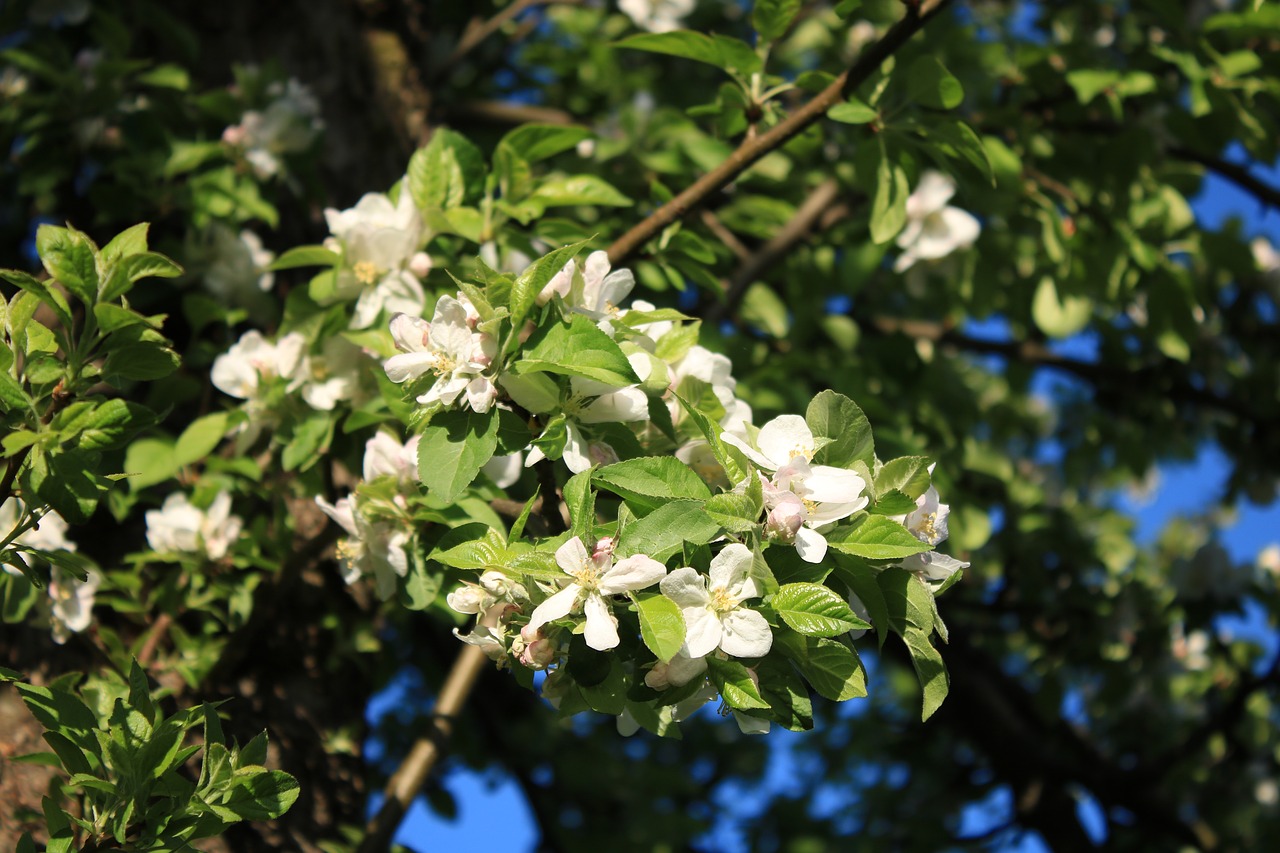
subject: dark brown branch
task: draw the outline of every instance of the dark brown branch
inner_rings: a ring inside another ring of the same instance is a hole
[[[438,80],[454,67],[469,53],[485,40],[528,9],[545,5],[577,3],[581,0],[516,0],[511,5],[484,21],[474,19],[468,24],[454,49],[442,63],[434,69],[429,78],[432,81]]]
[[[860,54],[857,60],[825,89],[768,131],[744,142],[724,161],[617,239],[608,249],[609,260],[615,266],[672,223],[684,217],[713,193],[726,186],[767,154],[778,148],[826,115],[827,111],[850,95],[881,66],[883,62],[925,25],[933,17],[950,4],[951,0],[923,0],[923,2],[908,4],[908,13],[876,43]]]
[[[1169,149],[1170,154],[1178,158],[1199,164],[1222,177],[1230,181],[1251,194],[1262,204],[1280,210],[1280,189],[1270,185],[1254,176],[1246,166],[1229,162],[1213,156],[1200,153],[1181,146],[1174,146]]]
[[[770,267],[789,252],[793,246],[805,237],[822,215],[837,198],[839,187],[836,179],[828,178],[816,187],[802,203],[790,221],[762,247],[743,262],[728,283],[723,302],[711,305],[703,318],[710,325],[716,325],[724,316],[733,314],[748,288]]]

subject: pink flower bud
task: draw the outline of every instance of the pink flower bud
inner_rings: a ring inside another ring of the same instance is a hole
[[[411,257],[409,261],[408,267],[411,273],[419,278],[425,278],[434,266],[429,255],[424,252],[418,252]]]

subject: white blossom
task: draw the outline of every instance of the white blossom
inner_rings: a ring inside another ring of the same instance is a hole
[[[289,333],[273,344],[256,330],[249,330],[226,352],[215,359],[211,372],[211,380],[214,386],[230,396],[254,402],[264,395],[271,382],[282,378],[287,384],[287,390],[297,390],[307,379],[302,370],[306,356],[306,339],[299,333]]]
[[[917,575],[923,580],[935,583],[945,581],[958,570],[969,568],[970,563],[958,560],[948,555],[937,552],[924,552],[904,558],[901,563],[902,568]]]
[[[612,333],[611,319],[620,316],[622,302],[630,293],[636,284],[633,274],[628,268],[610,272],[610,263],[606,251],[597,251],[590,254],[582,266],[580,279],[575,277],[573,287],[566,301],[571,309],[596,321],[600,328],[608,333]],[[548,287],[556,282],[554,278]]]
[[[225,128],[222,137],[224,142],[240,149],[258,177],[264,179],[272,177],[282,171],[284,155],[303,151],[309,147],[323,126],[319,116],[319,102],[305,85],[292,78],[285,83],[275,82],[267,90],[272,99],[264,109],[246,111],[238,124]]]
[[[450,407],[462,397],[473,411],[487,412],[496,399],[497,390],[490,378],[484,375],[496,354],[496,344],[490,336],[473,332],[467,321],[467,309],[459,300],[443,295],[437,303],[432,322],[405,314],[398,314],[391,320],[391,333],[401,353],[388,359],[384,366],[387,375],[395,384],[417,379],[429,373],[435,374],[436,380],[428,391],[416,398],[419,403],[428,404],[437,402]]]
[[[60,644],[65,643],[71,633],[78,633],[88,627],[92,620],[92,609],[97,591],[103,578],[96,570],[87,569],[87,580],[82,582],[55,565],[52,569],[48,591],[51,601],[50,615],[53,640]]]
[[[772,636],[769,626],[761,614],[744,606],[743,601],[761,596],[751,573],[754,558],[752,552],[741,544],[732,543],[712,559],[708,576],[704,576],[695,569],[686,567],[671,572],[661,582],[661,592],[680,607],[686,624],[686,640],[681,653],[690,658],[700,658],[718,649],[734,657],[754,658],[766,655],[772,646]]]
[[[190,503],[185,494],[175,492],[168,496],[159,510],[150,510],[145,513],[147,542],[154,551],[164,554],[184,553],[203,554],[213,561],[223,558],[242,529],[242,519],[231,514],[231,495],[226,491],[218,493],[206,511],[202,510]]]
[[[362,468],[363,479],[368,483],[386,476],[392,476],[403,486],[416,482],[419,478],[417,455],[420,436],[415,435],[402,443],[389,432],[381,430],[366,442]]]
[[[300,392],[304,400],[314,409],[321,411],[332,411],[339,402],[352,399],[356,396],[360,385],[361,363],[365,357],[359,347],[340,337],[329,337],[323,342],[320,353],[304,356],[295,375],[302,377]]]
[[[940,503],[939,493],[931,483],[926,492],[916,499],[917,508],[908,514],[892,518],[902,524],[919,540],[931,546],[935,546],[948,538],[948,527],[949,505]],[[929,465],[928,471],[931,475],[936,465]]]
[[[76,544],[68,539],[66,535],[68,528],[66,521],[55,511],[49,510],[40,519],[36,525],[16,537],[13,543],[40,551],[52,551],[65,550],[73,552],[77,550]],[[7,539],[18,526],[25,512],[24,504],[20,499],[10,497],[0,504],[0,540]],[[13,553],[30,567],[30,558],[19,550]],[[5,569],[12,574],[20,574],[19,570],[6,564]]]
[[[338,543],[336,551],[346,584],[352,584],[368,574],[374,578],[376,594],[383,600],[390,598],[396,591],[396,578],[406,576],[408,569],[408,555],[406,549],[412,534],[385,521],[370,522],[358,510],[352,497],[345,497],[332,504],[318,496],[315,501],[325,513],[342,527],[349,537]]]
[[[897,245],[904,250],[893,266],[896,272],[903,272],[921,260],[936,260],[972,245],[980,233],[980,225],[977,219],[966,211],[946,205],[957,189],[952,178],[930,169],[923,174],[917,187],[906,202],[907,224],[897,239]]]
[[[211,230],[212,244],[212,258],[203,278],[204,285],[213,295],[221,300],[238,304],[252,304],[261,299],[261,294],[271,290],[274,284],[274,273],[267,269],[276,256],[264,247],[261,240],[254,232],[246,229],[237,234],[224,226],[216,226]]]
[[[580,603],[586,622],[584,637],[589,647],[602,651],[614,648],[620,643],[616,620],[605,597],[628,591],[646,588],[660,581],[666,573],[665,566],[648,556],[634,555],[614,563],[611,548],[599,549],[589,554],[581,538],[576,536],[560,546],[555,555],[556,563],[573,581],[537,606],[531,615],[529,625],[531,630],[537,630],[547,623],[567,615]]]
[[[424,224],[410,194],[404,190],[394,206],[387,195],[372,193],[364,195],[355,207],[346,210],[326,209],[325,217],[333,237],[343,254],[343,266],[339,272],[336,293],[341,299],[357,298],[351,326],[358,329],[371,327],[383,312],[420,315],[426,298],[418,278],[410,267],[421,269],[424,265],[418,254],[425,235]],[[429,257],[425,266],[430,268]]]
[[[696,5],[696,0],[619,0],[619,9],[629,17],[637,27],[656,33],[669,32],[680,28],[684,17],[691,13]]]

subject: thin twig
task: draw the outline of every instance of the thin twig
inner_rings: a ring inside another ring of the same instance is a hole
[[[670,224],[682,218],[713,193],[726,186],[762,158],[788,141],[825,116],[826,112],[853,92],[881,66],[883,62],[925,25],[925,23],[950,4],[951,0],[925,0],[908,6],[908,14],[888,31],[883,38],[859,55],[857,60],[825,89],[772,128],[756,137],[745,141],[719,165],[618,238],[607,250],[611,264],[617,265]]]
[[[521,124],[530,122],[543,124],[564,125],[576,124],[573,116],[566,111],[556,108],[489,100],[463,102],[449,107],[448,112],[450,116],[500,124]]]
[[[395,831],[438,760],[444,746],[452,735],[455,723],[480,674],[489,662],[478,646],[467,645],[462,650],[449,673],[441,690],[429,721],[430,730],[416,741],[387,784],[383,804],[366,828],[366,835],[358,849],[358,853],[381,853],[388,849]],[[492,626],[496,621],[501,604],[485,614],[480,624]]]
[[[468,24],[454,49],[442,63],[433,70],[429,80],[434,82],[442,77],[482,42],[525,11],[538,6],[575,3],[581,0],[517,0],[509,6],[483,22],[474,19]]]
[[[840,190],[836,179],[828,178],[816,187],[804,201],[789,222],[762,247],[745,260],[730,280],[726,288],[724,302],[710,305],[703,320],[714,327],[724,316],[733,314],[749,286],[758,279],[761,274],[789,252],[793,246],[806,236],[824,212],[835,200]]]
[[[137,656],[138,664],[145,669],[149,667],[158,649],[160,642],[167,633],[173,621],[173,617],[168,612],[163,612],[155,620],[151,630]]]
[[[729,248],[740,261],[747,261],[751,256],[751,250],[744,245],[733,232],[726,227],[713,211],[704,208],[701,212],[700,217],[706,227],[724,244]]]

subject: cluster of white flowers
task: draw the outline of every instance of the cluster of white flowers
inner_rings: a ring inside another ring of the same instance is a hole
[[[65,643],[71,634],[85,630],[92,622],[92,608],[102,577],[95,569],[87,569],[87,580],[82,582],[55,564],[50,567],[50,579],[47,586],[50,622],[53,638],[59,644]],[[66,537],[68,526],[58,513],[51,510],[44,514],[36,525],[13,537],[11,543],[40,552],[67,551],[76,552],[76,544]],[[0,541],[8,540],[23,521],[25,509],[21,499],[9,498],[0,505]],[[6,555],[5,571],[18,577],[23,572],[8,561],[19,560],[29,568],[33,566],[33,556],[24,550],[17,549]]]
[[[770,538],[795,546],[802,559],[814,563],[821,562],[827,551],[826,539],[818,530],[863,509],[869,501],[862,493],[867,483],[851,470],[810,463],[816,451],[816,442],[806,421],[798,415],[782,415],[759,429],[755,447],[729,430],[722,434],[722,441],[742,450],[750,460],[766,471],[774,472],[771,479],[760,473],[767,508],[766,533]]]
[[[400,313],[391,320],[391,334],[401,353],[385,361],[385,373],[394,383],[402,383],[433,374],[435,379],[431,387],[416,399],[424,405],[439,403],[447,407],[464,398],[467,406],[478,413],[488,412],[497,397],[497,390],[491,378],[485,375],[497,353],[497,342],[489,335],[474,331],[479,316],[464,294],[459,293],[456,298],[444,296],[437,301],[432,321]]]
[[[161,554],[172,555],[188,554],[201,555],[215,561],[222,559],[241,532],[243,523],[241,518],[231,514],[231,495],[224,491],[218,493],[206,510],[193,505],[185,494],[176,492],[169,495],[159,510],[150,510],[145,513],[147,542],[153,550]]]
[[[228,304],[250,306],[259,301],[262,294],[271,290],[274,284],[274,273],[268,269],[275,257],[274,253],[266,249],[258,235],[247,229],[237,233],[222,225],[215,225],[210,230],[209,264],[202,278],[206,289],[221,301]]]
[[[225,129],[222,138],[225,143],[240,150],[259,178],[268,179],[282,172],[284,165],[283,158],[289,154],[305,151],[313,142],[323,127],[318,100],[304,84],[293,78],[285,82],[274,82],[267,87],[267,94],[271,99],[264,109],[246,111],[242,116],[240,122]]]
[[[272,343],[256,330],[249,330],[225,353],[216,358],[211,371],[212,384],[227,395],[246,401],[244,410],[249,418],[242,431],[242,444],[246,446],[255,440],[263,427],[272,423],[275,413],[269,397],[274,389],[282,387],[286,394],[299,393],[308,406],[321,411],[330,411],[341,401],[355,399],[358,395],[360,380],[360,362],[364,357],[359,348],[339,337],[326,337],[318,353],[308,353],[308,342],[301,333],[291,332]]]
[[[343,258],[338,272],[335,299],[356,301],[351,323],[351,328],[364,329],[374,325],[384,314],[403,313],[419,317],[423,312],[425,296],[419,279],[427,274],[432,266],[429,256],[420,251],[427,234],[423,219],[407,189],[403,188],[395,204],[384,194],[370,193],[362,197],[355,207],[345,210],[325,209],[325,218],[331,233],[325,245]]]
[[[348,534],[338,545],[337,554],[345,582],[352,585],[365,576],[374,578],[376,594],[385,601],[395,593],[398,578],[405,577],[409,568],[409,548],[413,538],[412,526],[407,516],[408,505],[405,496],[417,491],[417,452],[419,439],[416,435],[403,443],[389,433],[380,431],[366,442],[362,471],[365,483],[387,478],[393,479],[398,490],[391,500],[358,497],[354,492],[331,504],[322,495],[315,498],[318,506]]]

